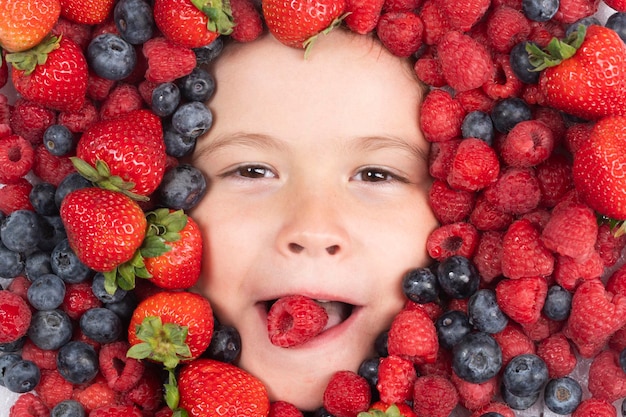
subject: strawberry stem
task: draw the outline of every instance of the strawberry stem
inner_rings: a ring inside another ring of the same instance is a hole
[[[50,36],[34,47],[26,51],[6,54],[5,60],[10,63],[17,69],[23,71],[25,75],[30,75],[35,70],[38,65],[42,65],[46,63],[49,54],[60,46],[61,36]]]
[[[555,37],[550,42],[544,50],[535,44],[529,42],[526,46],[526,50],[529,55],[530,63],[535,67],[535,71],[541,71],[549,67],[557,66],[563,61],[572,57],[581,46],[586,35],[586,26],[579,24],[577,30],[573,32],[565,39],[561,40]]]
[[[146,196],[140,195],[131,191],[135,187],[135,183],[127,181],[116,175],[112,175],[108,166],[103,160],[97,160],[94,167],[85,161],[77,157],[70,157],[71,161],[78,173],[88,180],[102,188],[113,191],[118,191],[126,195],[136,201],[147,201],[150,199]]]
[[[223,35],[228,35],[232,33],[234,24],[229,0],[190,0],[194,6],[208,17],[207,29],[212,32],[216,32]]]
[[[188,334],[188,327],[179,325],[175,323],[162,323],[161,317],[153,316],[149,316],[144,319],[141,325],[137,326],[136,333],[137,338],[143,342],[131,347],[127,352],[127,356],[137,359],[149,359],[163,364],[165,368],[174,369],[182,360],[191,359],[191,353],[189,347],[185,342]]]
[[[326,35],[341,24],[342,22],[350,13],[348,12],[334,19],[329,26],[318,33],[314,35],[309,38],[303,43],[303,47],[305,50],[304,58],[307,59],[312,49],[313,45],[317,39],[320,34]]]

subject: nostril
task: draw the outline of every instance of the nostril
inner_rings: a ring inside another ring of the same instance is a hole
[[[304,248],[304,247],[298,244],[294,243],[290,243],[289,246],[289,250],[293,252],[294,253],[301,253]]]
[[[339,246],[338,245],[334,245],[326,248],[326,251],[331,255],[332,255],[336,254],[339,250]]]

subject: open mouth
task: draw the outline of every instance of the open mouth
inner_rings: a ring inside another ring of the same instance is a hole
[[[350,317],[355,307],[354,305],[347,303],[338,301],[318,300],[314,299],[313,301],[325,310],[328,316],[328,320],[321,332],[325,331],[343,322]],[[279,300],[277,299],[265,301],[266,314],[270,311],[271,307]]]

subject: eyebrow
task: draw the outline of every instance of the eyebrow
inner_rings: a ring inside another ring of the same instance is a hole
[[[349,148],[373,151],[383,149],[398,149],[402,151],[410,153],[414,157],[419,160],[426,161],[428,160],[427,152],[418,146],[411,144],[402,138],[395,136],[366,136],[364,137],[357,137],[351,140],[348,144]]]

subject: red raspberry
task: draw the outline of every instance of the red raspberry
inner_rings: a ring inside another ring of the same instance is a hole
[[[449,92],[439,89],[429,91],[422,104],[420,122],[421,127],[426,139],[431,142],[444,142],[461,136],[461,126],[466,113],[460,103],[451,96]]]
[[[400,57],[408,57],[417,51],[421,45],[424,28],[423,22],[419,16],[411,11],[398,11],[396,12],[387,12],[381,15],[376,28],[378,37],[385,47],[393,54]]]
[[[3,214],[8,215],[14,211],[24,209],[34,211],[29,198],[29,195],[33,187],[31,183],[22,177],[16,182],[12,184],[7,184],[0,188],[0,210]]]
[[[469,36],[459,31],[450,31],[445,34],[437,45],[437,51],[443,74],[449,86],[457,91],[466,91],[480,87],[490,79],[494,69],[494,65],[489,52],[484,46]]]
[[[100,120],[110,120],[121,116],[132,111],[142,109],[144,106],[144,102],[137,88],[133,85],[123,83],[117,85],[110,93],[100,107],[99,116]]]
[[[626,1],[622,0],[605,0],[605,3],[610,7],[615,10],[619,12],[626,12]]]
[[[603,400],[594,398],[589,398],[582,401],[576,409],[572,414],[571,417],[617,417],[617,413],[615,407],[611,404]]]
[[[322,332],[328,321],[328,315],[324,308],[311,299],[307,297],[299,295],[294,295],[281,298],[273,304],[268,313],[267,318],[268,333],[271,341],[274,345],[282,347],[291,347],[303,344],[313,338]]]
[[[90,125],[98,121],[99,119],[98,111],[92,102],[88,100],[86,100],[82,108],[76,111],[71,111],[61,112],[58,117],[58,123],[67,127],[72,132],[77,133],[81,133],[87,130]]]
[[[25,300],[17,294],[7,290],[0,290],[0,315],[3,319],[0,322],[0,343],[8,343],[16,341],[26,334],[29,327],[32,315],[30,308]]]
[[[91,71],[89,71],[87,87],[86,93],[89,98],[96,101],[103,101],[109,94],[112,89],[116,83],[116,81],[107,79],[100,77]]]
[[[459,403],[464,407],[471,411],[484,407],[492,401],[498,390],[498,381],[497,377],[492,378],[482,383],[472,383],[462,379],[452,372],[451,380],[456,387],[459,397]]]
[[[484,91],[480,88],[481,89],[476,89],[459,92],[454,96],[461,104],[464,110],[468,113],[474,111],[482,111],[487,113],[491,112],[495,103],[493,99],[486,95]]]
[[[425,0],[420,13],[424,26],[424,42],[428,45],[436,45],[447,32],[451,30],[451,26],[447,19],[447,15],[438,7],[435,0]]]
[[[432,87],[442,87],[446,85],[446,81],[443,74],[438,58],[431,56],[422,56],[414,63],[414,70],[417,77],[425,83]]]
[[[406,402],[413,397],[413,385],[417,377],[415,368],[412,362],[408,360],[395,355],[390,355],[380,359],[378,375],[377,389],[380,394],[381,401],[389,404]]]
[[[51,154],[43,143],[35,148],[35,153],[33,171],[42,181],[50,183],[57,187],[66,176],[76,171],[69,157],[70,156],[56,156]]]
[[[84,52],[87,48],[92,38],[91,34],[92,26],[85,24],[77,23],[60,16],[51,32],[51,34],[58,36],[63,36],[68,38],[75,42]]]
[[[93,410],[102,407],[110,405],[117,404],[118,394],[109,387],[103,377],[97,376],[89,385],[76,387],[73,392],[72,399],[81,403],[88,414]]]
[[[90,338],[86,335],[84,333],[80,327],[79,325],[76,329],[75,327],[72,337],[72,341],[80,341],[86,343],[90,345],[98,352],[101,346],[101,344]]]
[[[580,262],[567,256],[558,256],[554,272],[553,277],[558,284],[567,290],[573,292],[580,284],[586,280],[592,280],[601,277],[604,271],[604,264],[599,254],[594,251],[592,255],[584,262]]]
[[[479,230],[485,231],[492,230],[496,231],[505,229],[512,223],[513,219],[512,215],[499,210],[492,204],[487,201],[483,194],[479,194],[475,204],[474,209],[470,215],[470,222]]]
[[[19,275],[11,280],[10,284],[7,286],[6,290],[10,291],[17,294],[21,297],[28,302],[27,293],[28,289],[31,284],[30,280],[24,276]]]
[[[441,305],[436,302],[431,302],[422,304],[414,302],[408,299],[404,307],[406,309],[421,309],[426,312],[429,317],[434,323],[437,319],[444,311]]]
[[[534,120],[527,120],[516,124],[504,138],[501,144],[500,151],[500,155],[506,164],[510,166],[523,167],[529,167],[534,166],[548,159],[554,148],[555,141],[552,132],[547,125],[540,121]]]
[[[515,412],[507,405],[503,403],[497,402],[492,402],[480,408],[475,410],[469,417],[481,417],[485,414],[492,412],[493,413],[498,413],[505,417],[515,417]]]
[[[4,94],[0,93],[0,124],[10,124],[10,118],[12,107],[7,96]],[[3,62],[7,62],[4,60],[3,58]]]
[[[6,84],[8,80],[8,66],[6,62],[3,58],[0,62],[0,89],[4,87]]]
[[[456,140],[450,140],[443,142],[436,142],[432,143],[429,155],[429,172],[432,177],[437,179],[446,180],[450,170],[455,153],[462,140],[458,139]]]
[[[143,417],[141,411],[135,407],[130,405],[107,405],[93,410],[89,413],[89,417],[118,417],[122,416],[127,417]]]
[[[577,289],[572,298],[572,306],[565,333],[576,346],[582,357],[592,357],[602,349],[612,334],[626,324],[626,296],[620,295],[613,295],[605,290],[603,283],[599,279],[583,282]]]
[[[547,318],[545,315],[541,314],[539,320],[533,323],[527,324],[522,324],[522,328],[531,340],[538,342],[562,330],[564,326],[563,321],[555,321]]]
[[[492,71],[491,77],[483,84],[482,88],[489,98],[496,100],[519,96],[523,89],[523,84],[515,74],[512,69],[510,62],[509,55],[505,54],[497,54],[493,59],[495,67],[495,71]]]
[[[564,207],[557,206],[542,233],[542,239],[546,247],[557,253],[574,258],[583,262],[590,257],[595,250],[595,243],[597,239],[598,229],[597,221],[593,210],[584,204],[573,204],[569,203]]]
[[[468,314],[468,310],[467,308],[469,299],[465,298],[467,299],[454,299],[450,300],[447,307],[448,311],[459,311]]]
[[[16,401],[11,407],[9,411],[9,417],[49,417],[50,411],[39,397],[30,392],[28,392],[19,396]]]
[[[396,415],[389,411],[388,411],[390,407],[397,407],[399,412],[399,416],[406,417],[418,417],[414,412],[410,405],[406,403],[392,404],[385,403],[381,401],[378,401],[370,406],[370,415],[372,410],[378,410],[382,412],[386,413],[386,415]]]
[[[294,405],[288,402],[284,401],[275,401],[270,404],[270,407],[268,417],[303,417],[302,412]]]
[[[417,9],[421,5],[421,0],[385,0],[383,4],[383,12],[398,11],[411,11]]]
[[[459,222],[441,226],[429,234],[426,245],[429,255],[433,258],[440,261],[454,255],[460,255],[468,258],[472,258],[476,250],[478,243],[479,234],[475,227],[469,223],[463,222]]]
[[[560,0],[559,7],[556,13],[553,17],[554,20],[563,24],[571,24],[585,17],[594,15],[598,10],[600,0]]]
[[[544,304],[548,289],[548,285],[545,278],[540,276],[515,279],[505,279],[499,282],[496,287],[496,298],[499,306],[502,311],[513,320],[522,324],[528,324],[536,322],[539,318]]]
[[[449,416],[458,404],[459,398],[456,388],[448,378],[432,375],[428,376],[420,376],[415,382],[414,387],[413,408],[416,414],[421,417],[445,417]]]
[[[577,364],[577,359],[574,351],[567,338],[561,333],[556,333],[540,341],[537,347],[537,355],[546,362],[550,378],[560,378],[568,375],[573,371]]]
[[[83,313],[90,309],[101,307],[102,303],[94,294],[91,288],[91,282],[82,282],[80,283],[70,284],[66,286],[66,293],[61,307],[68,315],[72,319],[77,320],[81,317]]]
[[[554,38],[562,39],[565,38],[565,28],[558,22],[552,19],[545,22],[540,22],[530,21],[531,27],[531,33],[528,40],[533,41],[543,48],[547,47],[550,41]]]
[[[527,104],[532,105],[538,105],[543,106],[547,105],[547,101],[546,97],[543,92],[539,87],[538,84],[528,84],[524,85],[524,89],[522,93],[521,97]]]
[[[502,350],[502,367],[504,368],[512,358],[520,354],[535,353],[535,347],[534,343],[516,323],[509,322],[505,328],[501,331],[492,335]]]
[[[552,132],[555,142],[555,148],[560,145],[567,129],[566,125],[561,112],[560,112],[555,109],[547,107],[538,107],[533,109],[533,119],[545,123]]]
[[[553,153],[546,161],[538,165],[535,170],[537,179],[541,190],[541,198],[540,205],[549,208],[554,207],[565,195],[569,191],[574,187],[571,170],[572,166],[571,161],[561,154]]]
[[[485,196],[489,202],[496,206],[500,210],[508,213],[520,215],[529,212],[537,207],[541,198],[541,192],[538,181],[533,170],[528,168],[509,167],[501,171],[500,176],[496,182],[485,189]]]
[[[151,107],[153,90],[160,84],[156,83],[145,80],[141,81],[138,86],[138,91],[142,98],[145,104]]]
[[[58,350],[46,350],[42,349],[37,346],[29,339],[27,339],[22,349],[22,358],[33,362],[42,370],[52,370],[57,369],[57,362],[56,364]]]
[[[610,348],[616,351],[620,352],[626,348],[626,327],[622,327],[611,336],[608,343]]]
[[[539,232],[533,224],[527,219],[524,219],[513,222],[504,235],[503,240],[502,271],[504,275],[509,278],[514,279],[539,276],[544,277],[550,275],[554,268],[554,258],[552,254],[541,241]]]
[[[582,144],[588,139],[594,124],[588,123],[577,123],[573,124],[567,128],[564,138],[565,145],[567,149],[570,153],[575,154]]]
[[[617,294],[626,296],[626,265],[622,265],[622,266],[610,275],[606,283],[606,290],[613,294]]]
[[[134,405],[139,408],[147,415],[157,410],[162,405],[163,393],[163,385],[161,382],[161,377],[155,367],[147,366],[137,384],[131,389],[123,393],[119,400],[119,404]]]
[[[0,139],[0,183],[7,184],[14,183],[19,179],[25,176],[32,168],[34,161],[34,151],[32,145],[25,139],[17,135],[12,135],[7,137]]]
[[[623,250],[626,245],[626,235],[622,235],[617,238],[608,224],[600,224],[598,231],[598,237],[595,244],[595,248],[602,259],[605,267],[612,267],[619,259]]]
[[[443,377],[449,379],[451,375],[452,371],[451,363],[452,361],[452,355],[450,350],[440,347],[437,357],[436,361],[432,363],[417,364],[418,375],[423,376],[430,375],[434,375]]]
[[[509,53],[516,44],[527,39],[531,31],[530,23],[523,13],[510,7],[504,6],[496,7],[490,14],[487,23],[487,34],[491,48],[496,52],[505,53]]]
[[[501,264],[502,258],[502,243],[503,233],[495,231],[487,231],[481,234],[476,252],[472,260],[478,271],[481,278],[481,282],[488,284],[492,282],[496,278],[502,275],[502,268]]]
[[[545,228],[545,226],[548,222],[552,214],[547,210],[543,209],[536,209],[519,217],[522,219],[527,219],[541,231]]]
[[[231,34],[232,39],[241,42],[248,42],[254,40],[262,34],[263,28],[261,17],[255,6],[254,2],[250,0],[230,0],[230,5],[233,18],[235,25]]]
[[[475,194],[469,192],[450,188],[446,182],[441,180],[435,180],[433,183],[429,192],[429,203],[436,217],[441,224],[446,224],[464,221],[468,218],[472,210],[475,199]]]
[[[173,81],[191,73],[196,64],[196,57],[192,49],[174,43],[162,37],[156,37],[149,40],[143,44],[143,55],[147,58],[148,64],[148,68],[145,74],[145,79],[152,82],[160,83]]]
[[[353,31],[360,34],[366,34],[371,32],[375,29],[381,14],[384,2],[384,0],[346,0],[345,13],[350,13],[344,20],[348,28]]]
[[[22,137],[29,141],[34,147],[42,143],[43,134],[48,127],[56,122],[56,116],[55,112],[31,101],[24,99],[18,99],[13,107],[10,118],[10,125],[13,133]]]
[[[463,1],[445,0],[436,0],[437,5],[447,17],[448,20],[453,29],[464,32],[469,31],[486,13],[490,5],[490,0],[484,0],[477,1],[467,0]]]
[[[451,187],[456,189],[468,191],[477,191],[486,187],[496,182],[500,171],[500,165],[496,154],[493,148],[488,145],[485,141],[475,138],[467,138],[462,141],[457,149],[451,165],[447,180]]]
[[[323,395],[323,404],[328,412],[337,417],[354,417],[360,412],[366,411],[370,405],[371,395],[369,384],[364,378],[353,372],[349,371],[338,371],[332,375]]]
[[[388,351],[390,355],[396,355],[411,360],[414,364],[429,363],[435,362],[439,348],[438,341],[434,324],[426,312],[421,309],[403,310],[394,318],[388,333]]]
[[[35,390],[45,405],[51,409],[60,402],[62,401],[71,399],[73,391],[73,384],[63,378],[63,376],[55,369],[53,370],[42,370],[40,382],[35,388]]]
[[[593,360],[590,366],[589,370],[588,389],[594,398],[602,399],[612,403],[621,398],[626,397],[626,375],[620,366],[619,353],[612,350],[606,350],[599,353]]]
[[[110,388],[118,392],[122,392],[127,391],[136,385],[142,376],[145,368],[142,362],[136,359],[127,357],[126,354],[130,347],[129,343],[125,341],[120,341],[103,345],[100,349],[99,354],[99,359],[100,371],[107,381]]]

